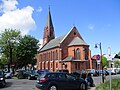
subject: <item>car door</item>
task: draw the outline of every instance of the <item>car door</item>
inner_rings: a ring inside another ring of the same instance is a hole
[[[67,89],[68,89],[70,85],[69,84],[68,79],[67,79],[65,74],[63,73],[59,73],[57,79],[57,80],[60,90]]]
[[[68,87],[67,89],[72,89],[70,90],[77,89],[79,88],[79,81],[75,79],[76,78],[69,74],[66,74],[66,76]]]

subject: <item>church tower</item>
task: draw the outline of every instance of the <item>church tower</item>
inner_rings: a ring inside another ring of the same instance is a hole
[[[53,25],[50,11],[50,6],[49,8],[48,15],[46,25],[44,29],[43,41],[43,45],[44,45],[50,41],[51,40],[55,38],[54,29]]]

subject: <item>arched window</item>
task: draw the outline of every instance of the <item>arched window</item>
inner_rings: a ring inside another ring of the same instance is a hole
[[[56,60],[58,60],[58,51],[56,49]]]
[[[76,56],[75,54],[76,57],[75,58],[79,60],[80,60],[80,50],[79,47],[76,51]]]
[[[42,55],[40,55],[40,61],[42,61]]]
[[[46,59],[48,62],[48,51],[46,55]]]
[[[85,48],[85,60],[88,60],[88,50],[89,49]]]
[[[46,56],[47,56],[45,52],[44,57],[46,62],[47,58]]]
[[[50,51],[49,53],[49,57],[48,58],[50,62]]]
[[[54,50],[53,53],[52,57],[53,61],[54,59],[55,54],[54,56]]]
[[[52,62],[52,50],[51,52],[51,56],[50,57]]]

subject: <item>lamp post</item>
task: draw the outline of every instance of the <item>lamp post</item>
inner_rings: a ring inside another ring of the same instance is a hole
[[[95,43],[95,48],[98,48],[99,45],[100,51],[101,59],[100,57],[101,61],[100,59],[101,62],[102,70],[102,81],[104,84],[104,77],[103,72],[102,59],[102,53],[101,42],[96,44]]]

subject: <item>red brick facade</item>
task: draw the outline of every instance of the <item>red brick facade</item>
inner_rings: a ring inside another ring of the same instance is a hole
[[[68,69],[70,73],[71,72],[82,70],[85,70],[89,68],[92,68],[91,55],[91,53],[89,49],[89,45],[86,44],[81,36],[75,26],[65,35],[65,36],[53,39],[52,40],[48,42],[42,47],[37,55],[37,69],[41,70],[44,69],[48,69],[52,71],[55,71],[63,69]],[[49,22],[48,20],[47,22]],[[51,16],[50,17],[51,19]]]

